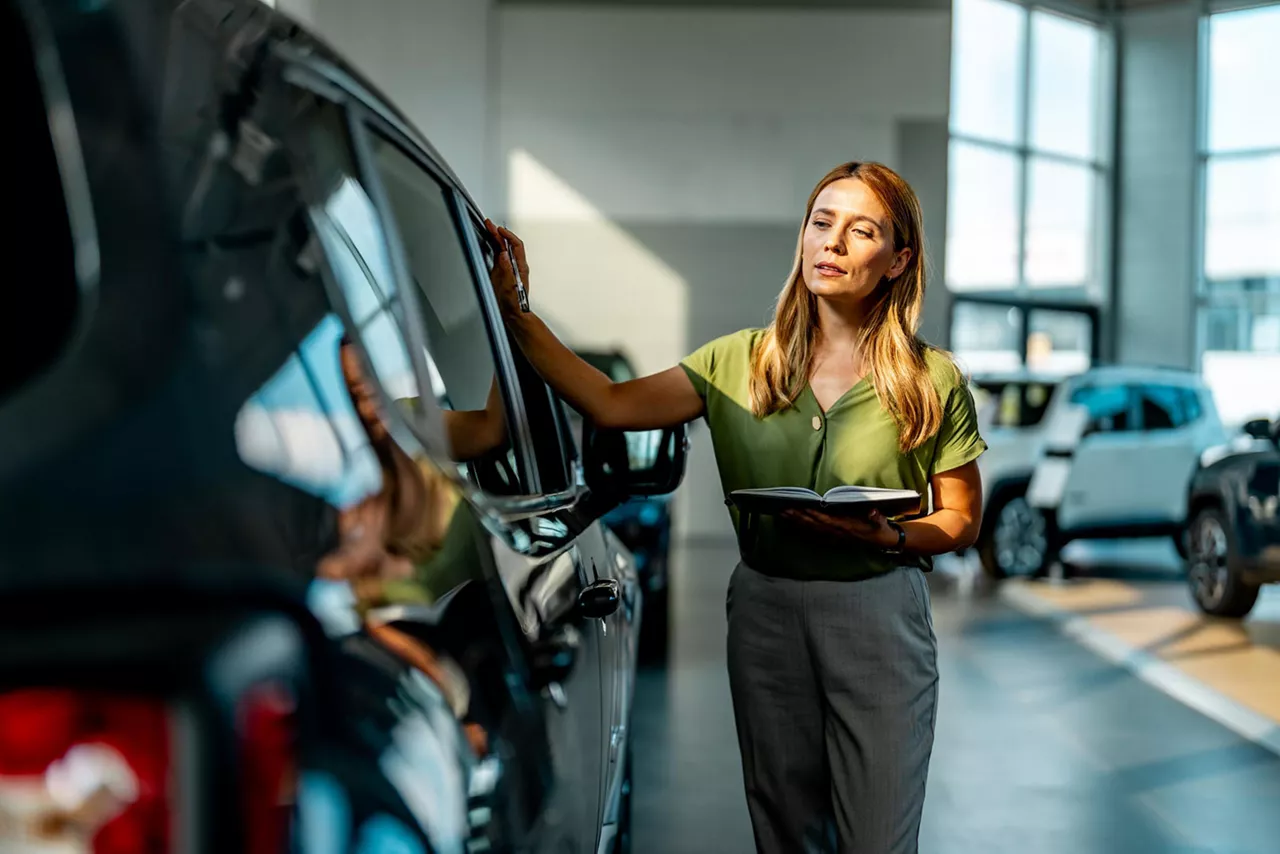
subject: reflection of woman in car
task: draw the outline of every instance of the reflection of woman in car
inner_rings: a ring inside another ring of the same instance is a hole
[[[460,497],[450,481],[430,460],[414,461],[389,433],[377,394],[365,379],[358,352],[345,338],[340,347],[341,367],[355,410],[383,472],[380,490],[339,514],[340,546],[322,560],[317,572],[324,577],[349,580],[362,613],[371,607],[396,602],[430,602],[470,578],[479,561],[468,550],[476,542],[469,513],[460,507]],[[460,718],[466,715],[470,689],[457,665],[421,641],[390,626],[369,624],[365,631],[409,663],[426,673],[441,689]],[[487,752],[487,734],[474,722],[463,722],[469,741],[479,756]],[[485,418],[484,413],[445,413],[474,420]],[[480,454],[488,450],[473,441],[470,449]]]
[[[980,527],[980,485],[976,459],[986,447],[977,430],[972,395],[950,358],[915,336],[925,289],[922,220],[916,195],[896,173],[877,163],[848,163],[826,175],[808,200],[794,263],[769,328],[740,331],[704,345],[672,370],[617,384],[569,351],[534,314],[521,311],[515,290],[511,253],[526,285],[530,281],[523,246],[513,233],[488,225],[514,248],[500,258],[492,278],[508,327],[533,365],[568,402],[603,428],[652,429],[707,418],[724,489],[791,485],[825,491],[842,483],[910,489],[931,498],[932,512],[899,522],[873,512],[855,519],[794,511],[744,524],[735,512],[741,557],[729,590],[729,671],[749,805],[757,846],[763,852],[834,850],[872,854],[915,851],[934,730],[937,689],[936,648],[924,576],[933,556],[972,544]]]

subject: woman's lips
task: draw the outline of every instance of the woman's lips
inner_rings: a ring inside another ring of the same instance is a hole
[[[830,265],[821,265],[815,265],[815,272],[823,276],[835,278],[836,277],[841,277],[845,275],[845,271],[837,267]]]

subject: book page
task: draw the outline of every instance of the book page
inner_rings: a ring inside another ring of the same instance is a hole
[[[824,497],[829,501],[847,501],[887,499],[894,498],[918,497],[918,494],[911,490],[885,488],[865,486],[847,485],[833,488],[826,493]]]
[[[817,499],[821,497],[815,491],[801,487],[773,487],[771,488],[761,488],[736,490],[735,494],[750,496],[763,496],[784,499]]]

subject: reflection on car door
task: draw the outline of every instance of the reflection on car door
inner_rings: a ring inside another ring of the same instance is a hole
[[[530,677],[544,699],[544,713],[557,781],[552,800],[543,815],[543,836],[537,843],[538,850],[594,852],[598,832],[605,757],[602,676],[613,668],[604,648],[605,627],[601,621],[583,619],[578,598],[600,561],[599,548],[574,516],[570,478],[545,387],[530,370],[520,370],[489,293],[483,245],[471,211],[458,191],[429,170],[417,151],[373,119],[368,126],[369,179],[385,199],[394,241],[402,247],[409,282],[405,314],[419,326],[424,372],[447,421],[460,418],[487,434],[494,413],[502,422],[489,441],[475,443],[475,431],[446,430],[460,473],[480,490],[503,587],[520,623]],[[497,393],[501,407],[491,407]]]

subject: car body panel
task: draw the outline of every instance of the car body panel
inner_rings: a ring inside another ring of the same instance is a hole
[[[1275,446],[1260,448],[1255,445],[1247,449],[1228,453],[1196,471],[1187,490],[1187,501],[1192,513],[1204,505],[1221,508],[1233,527],[1233,541],[1238,570],[1252,583],[1280,582],[1280,453]]]

